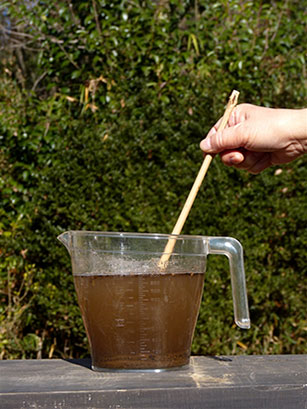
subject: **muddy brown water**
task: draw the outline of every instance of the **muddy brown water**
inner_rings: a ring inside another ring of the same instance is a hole
[[[75,275],[74,280],[80,308],[90,345],[93,369],[105,368],[114,369],[150,369],[179,367],[189,362],[191,344],[199,310],[203,288],[204,274],[191,274],[187,273],[173,274],[158,274],[102,275]]]

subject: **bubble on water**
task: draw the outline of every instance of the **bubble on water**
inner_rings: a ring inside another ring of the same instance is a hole
[[[166,270],[160,270],[159,265],[160,259],[162,254],[150,254],[140,251],[117,251],[111,253],[93,249],[85,249],[76,248],[72,253],[72,267],[74,275],[135,275],[158,274],[188,274],[203,273],[206,267],[206,256],[196,257],[194,255],[178,254],[173,253],[168,261]]]
[[[145,260],[136,260],[128,256],[120,255],[107,255],[95,254],[93,262],[92,274],[105,274],[120,275],[143,274],[150,274],[159,272],[158,267],[159,258],[155,259]]]
[[[158,265],[161,257],[143,258],[141,254],[137,260],[135,256],[130,256],[126,254],[110,254],[92,251],[87,256],[79,257],[75,262],[74,274],[99,275],[130,275],[163,274],[200,273],[204,272],[204,263],[202,262],[191,263],[191,261],[181,257],[172,257],[169,262],[166,270],[161,271]]]

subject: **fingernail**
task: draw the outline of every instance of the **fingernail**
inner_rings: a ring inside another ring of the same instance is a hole
[[[212,150],[211,141],[209,137],[207,137],[207,138],[203,140],[200,144],[200,148],[204,151],[207,152],[211,152]]]
[[[229,165],[236,165],[241,164],[244,160],[244,156],[242,154],[238,153],[236,153],[232,154],[229,158]]]
[[[236,165],[240,163],[241,161],[241,159],[235,155],[232,155],[231,157],[230,155],[229,162],[231,165]]]
[[[229,165],[231,166],[236,164],[236,160],[235,156],[230,156],[229,159]]]

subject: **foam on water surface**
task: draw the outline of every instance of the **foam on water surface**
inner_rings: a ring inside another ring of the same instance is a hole
[[[78,257],[74,266],[74,275],[135,275],[158,274],[167,274],[196,273],[201,273],[205,270],[199,268],[199,266],[186,266],[182,259],[177,259],[175,258],[171,260],[166,271],[161,271],[158,265],[160,257],[141,259],[141,255],[138,260],[137,258],[126,255],[112,254],[102,254],[99,252],[92,251],[89,257]]]

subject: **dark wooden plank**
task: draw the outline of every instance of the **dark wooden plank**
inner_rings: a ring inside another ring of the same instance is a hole
[[[198,357],[192,357],[190,366],[182,370],[158,373],[148,373],[144,372],[132,373],[94,372],[90,369],[90,360],[56,360],[0,361],[0,408],[77,408],[175,408],[190,409],[205,408],[216,409],[225,408],[229,409],[252,408],[305,409],[307,402],[306,392],[307,374],[307,355],[283,355],[279,356]]]
[[[36,408],[52,409],[53,408],[72,408],[76,409],[87,408],[101,408],[116,409],[120,408],[131,409],[223,409],[306,409],[306,395],[304,395],[302,390],[271,390],[261,391],[235,387],[230,389],[218,389],[214,388],[202,389],[193,388],[189,389],[154,389],[134,391],[116,391],[94,392],[90,393],[82,391],[78,392],[56,393],[28,394],[10,396],[1,396],[0,403],[1,409]]]

